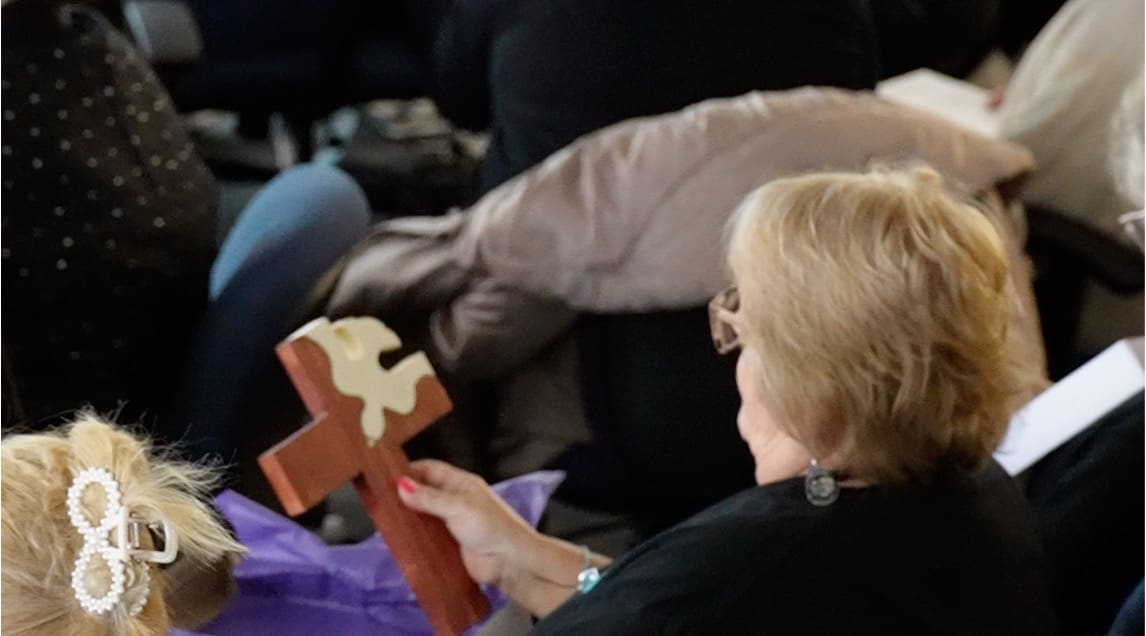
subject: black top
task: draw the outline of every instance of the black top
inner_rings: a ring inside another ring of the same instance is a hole
[[[859,89],[872,87],[877,76],[874,34],[866,0],[806,0],[778,2],[743,0],[667,0],[645,1],[585,0],[456,0],[442,21],[435,51],[434,98],[446,116],[461,127],[492,132],[482,171],[480,189],[484,192],[527,169],[584,134],[626,119],[675,111],[703,99],[734,96],[753,90],[780,90],[813,83]]]
[[[1144,451],[1144,397],[1141,391],[1038,462],[1026,474],[1025,492],[1035,513],[1043,537],[1057,613],[1067,634],[1105,634],[1124,600],[1143,578],[1144,551],[1142,538],[1146,532],[1143,503],[1146,497],[1142,476]]]
[[[537,625],[534,634],[751,634],[774,633],[825,634],[1049,634],[1056,628],[1045,578],[1042,550],[1026,502],[1010,478],[994,462],[983,470],[946,476],[926,487],[894,490],[889,488],[846,489],[834,504],[819,509],[806,501],[802,477],[747,490],[638,546],[611,565],[593,591],[573,598]]]

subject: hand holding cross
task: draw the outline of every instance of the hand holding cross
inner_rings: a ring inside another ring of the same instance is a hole
[[[260,456],[259,463],[288,514],[297,516],[322,500],[339,485],[351,479],[361,500],[384,539],[438,636],[461,634],[489,612],[489,602],[470,579],[461,560],[458,546],[439,519],[411,511],[397,498],[397,484],[409,465],[401,446],[453,407],[423,353],[412,354],[387,371],[378,365],[379,353],[400,348],[399,337],[374,318],[350,318],[332,324],[324,317],[303,326],[275,349],[314,421]]]

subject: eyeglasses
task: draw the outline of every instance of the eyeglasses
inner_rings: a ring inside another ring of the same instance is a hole
[[[717,294],[709,303],[708,309],[711,333],[714,345],[719,354],[725,354],[741,348],[740,331],[738,324],[739,297],[738,290],[734,285]]]

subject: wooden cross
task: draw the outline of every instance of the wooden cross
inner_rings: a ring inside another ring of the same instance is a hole
[[[260,456],[259,463],[288,514],[295,517],[318,503],[344,482],[351,481],[438,636],[459,635],[489,613],[489,602],[467,575],[456,543],[440,519],[409,510],[397,497],[397,484],[410,465],[400,446],[453,407],[423,353],[413,354],[388,371],[378,364],[379,352],[399,349],[400,341],[395,334],[373,318],[346,319],[333,324],[322,318],[308,324],[277,346],[276,351],[314,421]]]

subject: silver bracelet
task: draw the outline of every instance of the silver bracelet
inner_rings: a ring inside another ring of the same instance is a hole
[[[601,576],[599,569],[591,566],[591,554],[589,549],[585,544],[580,546],[583,558],[583,566],[577,577],[577,584],[576,589],[578,593],[585,594],[592,590],[600,580]]]

